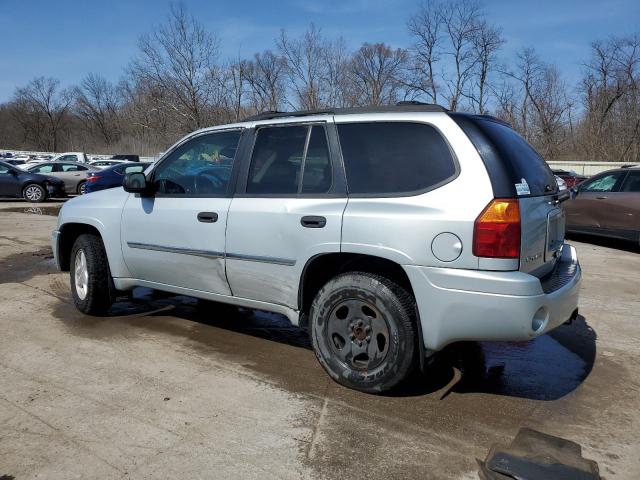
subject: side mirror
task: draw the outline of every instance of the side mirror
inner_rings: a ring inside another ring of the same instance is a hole
[[[123,181],[123,186],[124,190],[130,193],[138,193],[143,195],[147,194],[148,195],[152,194],[151,189],[151,185],[147,181],[146,176],[141,172],[133,172],[125,174]]]
[[[578,186],[574,186],[570,188],[571,199],[573,199],[578,195],[579,191],[579,187]]]

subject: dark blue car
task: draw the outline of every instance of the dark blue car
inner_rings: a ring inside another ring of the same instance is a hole
[[[129,163],[123,163],[105,168],[99,171],[91,173],[87,178],[85,186],[85,193],[89,193],[97,191],[122,186],[125,173],[142,172],[152,163],[134,162]]]

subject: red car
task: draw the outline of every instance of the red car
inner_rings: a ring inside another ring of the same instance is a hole
[[[563,179],[569,189],[579,184],[588,178],[587,176],[580,175],[573,171],[569,171],[558,169],[552,171],[555,175]]]

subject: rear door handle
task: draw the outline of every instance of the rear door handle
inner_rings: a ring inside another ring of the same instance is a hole
[[[218,214],[214,212],[199,212],[197,216],[198,221],[205,223],[215,223],[218,219]]]
[[[308,228],[323,228],[326,224],[326,218],[322,216],[304,216],[301,220],[301,226]]]
[[[595,198],[600,199],[606,199],[609,197],[605,196],[598,196]]]

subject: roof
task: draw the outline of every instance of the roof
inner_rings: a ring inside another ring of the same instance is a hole
[[[269,111],[245,118],[243,122],[252,121],[256,121],[280,118],[293,117],[300,117],[318,115],[338,115],[355,114],[378,113],[413,112],[445,112],[449,111],[440,105],[415,102],[399,102],[395,105],[375,106],[344,108],[331,108],[312,110],[305,110],[289,112]]]

